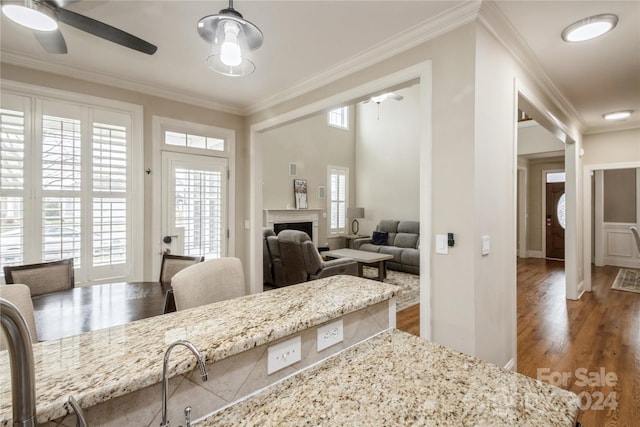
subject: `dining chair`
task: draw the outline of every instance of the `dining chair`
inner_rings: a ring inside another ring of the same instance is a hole
[[[37,335],[36,331],[34,309],[31,297],[30,288],[23,284],[9,284],[7,285],[0,285],[0,298],[7,300],[16,306],[25,319],[30,333],[32,343],[37,342]],[[7,340],[3,330],[0,334],[0,350],[7,350]]]
[[[191,256],[173,255],[165,253],[163,256],[162,260],[159,280],[163,286],[170,286],[172,278],[176,273],[190,266],[204,261],[204,256]],[[176,310],[174,295],[172,289],[169,289],[165,294],[164,308],[163,312],[165,313],[175,312]]]
[[[175,299],[175,304],[178,311],[246,295],[243,269],[240,259],[231,257],[224,257],[205,261],[186,268],[176,274],[173,278],[171,283]]]
[[[21,283],[27,285],[30,289],[32,297],[44,294],[70,289],[75,286],[74,275],[73,258],[56,261],[16,266],[4,266],[5,282],[9,284]]]
[[[639,254],[640,252],[640,234],[637,227],[633,226],[631,226],[630,229],[633,235],[638,251]]]
[[[204,256],[185,256],[179,255],[163,254],[162,262],[161,265],[159,281],[164,284],[170,284],[173,276],[183,269],[190,266],[204,261]]]

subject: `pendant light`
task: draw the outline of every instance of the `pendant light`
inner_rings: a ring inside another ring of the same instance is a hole
[[[241,14],[233,8],[233,0],[229,0],[229,8],[220,10],[218,14],[204,17],[198,23],[197,27],[199,35],[211,45],[210,53],[206,60],[206,64],[211,69],[226,76],[242,76],[250,74],[255,70],[255,65],[246,56],[247,52],[257,49],[263,44],[263,35],[258,27],[243,18]]]

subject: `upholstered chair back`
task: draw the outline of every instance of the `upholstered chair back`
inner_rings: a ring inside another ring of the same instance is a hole
[[[241,262],[238,258],[227,257],[208,260],[188,267],[180,271],[173,276],[171,283],[175,300],[176,310],[181,310],[239,297],[246,295],[244,274]]]
[[[37,333],[35,323],[35,318],[33,304],[31,298],[30,288],[23,284],[11,284],[7,285],[0,285],[0,298],[7,300],[16,306],[25,319],[28,327],[32,343],[37,342]],[[3,330],[0,334],[0,350],[7,350],[7,341]]]
[[[204,256],[185,256],[179,255],[163,254],[163,256],[160,273],[159,281],[163,283],[170,284],[173,276],[180,271],[190,266],[204,261]]]
[[[18,283],[27,285],[30,289],[31,295],[35,296],[70,289],[74,287],[74,275],[73,258],[63,260],[16,266],[4,266],[5,280],[7,284],[13,284]]]
[[[309,242],[313,248],[311,240],[307,234],[301,231],[295,230],[283,230],[278,234],[277,238],[283,270],[283,280],[286,285],[305,282],[308,277],[308,273],[305,261],[305,255],[302,247],[303,242]]]

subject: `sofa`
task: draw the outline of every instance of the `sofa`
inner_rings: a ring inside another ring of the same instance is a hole
[[[406,272],[416,274],[420,274],[420,259],[419,246],[420,226],[418,221],[381,220],[370,238],[361,238],[353,240],[353,248],[359,250],[393,255],[393,259],[387,261],[387,268],[393,270]]]

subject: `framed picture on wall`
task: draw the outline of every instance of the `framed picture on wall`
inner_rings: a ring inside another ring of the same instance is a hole
[[[306,180],[298,179],[294,179],[294,191],[295,205],[296,209],[308,209],[307,194],[307,184]]]

